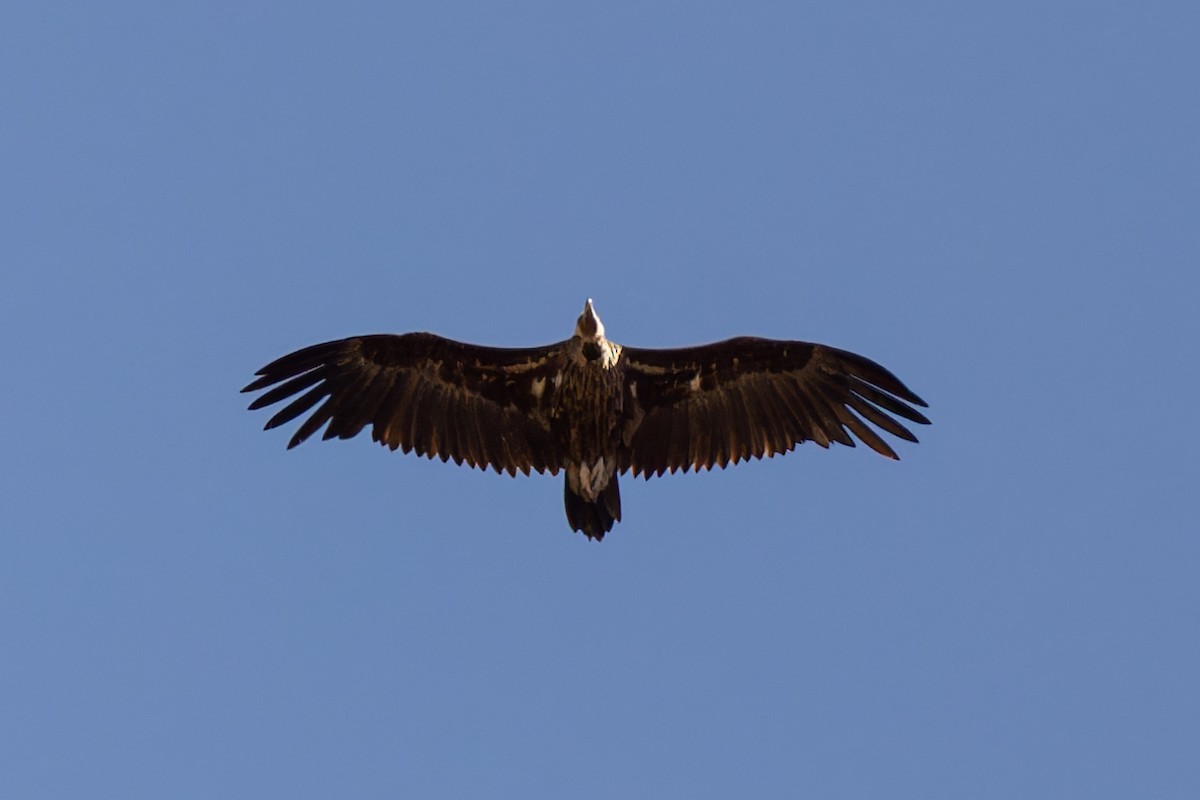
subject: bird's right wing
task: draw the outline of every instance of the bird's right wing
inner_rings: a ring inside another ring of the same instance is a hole
[[[818,344],[742,337],[702,346],[676,349],[623,349],[627,389],[634,406],[626,432],[626,449],[621,468],[648,477],[674,471],[714,467],[789,451],[798,443],[813,441],[825,448],[834,442],[854,447],[856,437],[877,452],[895,460],[897,454],[866,422],[902,439],[916,442],[916,437],[889,413],[919,424],[928,424],[927,418],[913,407],[927,405],[889,371],[866,357]]]
[[[287,447],[294,447],[328,424],[322,439],[353,437],[370,424],[373,439],[387,446],[482,468],[509,472],[557,472],[563,461],[550,434],[550,422],[539,409],[552,406],[550,395],[557,389],[551,377],[562,367],[562,345],[521,349],[483,347],[458,342],[427,333],[354,337],[311,346],[279,358],[257,371],[258,378],[241,391],[254,392],[272,387],[249,405],[251,411],[297,396],[265,424],[268,430],[291,421],[317,407],[293,435]]]

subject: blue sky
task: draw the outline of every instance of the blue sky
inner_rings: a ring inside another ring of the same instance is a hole
[[[0,330],[7,344],[0,491],[0,797],[635,797],[1200,797],[1200,540],[1194,515],[1200,220],[1200,13],[1187,3],[139,3],[13,3],[0,12]],[[933,425],[892,464],[866,450],[815,448],[722,472],[623,482],[625,519],[601,545],[567,531],[559,479],[502,477],[387,452],[367,439],[286,447],[237,391],[265,361],[309,343],[360,333],[424,330],[479,343],[521,347],[565,339],[586,297],[593,297],[615,342],[672,347],[746,334],[826,342],[884,362],[930,402]]]

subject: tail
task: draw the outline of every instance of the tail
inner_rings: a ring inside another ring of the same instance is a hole
[[[608,483],[595,502],[590,502],[571,489],[569,479],[564,481],[564,498],[567,517],[572,530],[583,532],[589,539],[602,540],[605,534],[612,529],[615,522],[621,520],[620,494],[617,474],[613,474]]]

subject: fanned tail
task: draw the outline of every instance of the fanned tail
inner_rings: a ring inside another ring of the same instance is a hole
[[[596,501],[592,502],[585,499],[571,488],[569,478],[564,480],[564,498],[567,517],[572,530],[583,532],[589,539],[602,540],[605,534],[612,529],[615,522],[621,520],[620,495],[619,491],[618,476],[614,473]]]

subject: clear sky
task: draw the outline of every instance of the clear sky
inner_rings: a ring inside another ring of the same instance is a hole
[[[5,342],[0,500],[0,796],[7,798],[795,798],[1200,798],[1200,528],[1196,520],[1200,223],[1200,13],[1193,2],[773,3],[8,2],[0,13],[0,331]],[[476,343],[523,347],[566,339],[586,297],[593,297],[613,341],[646,347],[694,344],[745,334],[825,342],[881,360],[928,400],[933,424],[892,463],[865,449],[814,447],[722,472],[623,482],[625,520],[599,545],[567,530],[560,477],[509,478],[388,452],[364,438],[284,449],[289,432],[265,432],[238,390],[265,361],[307,344],[360,333],[425,330]]]

